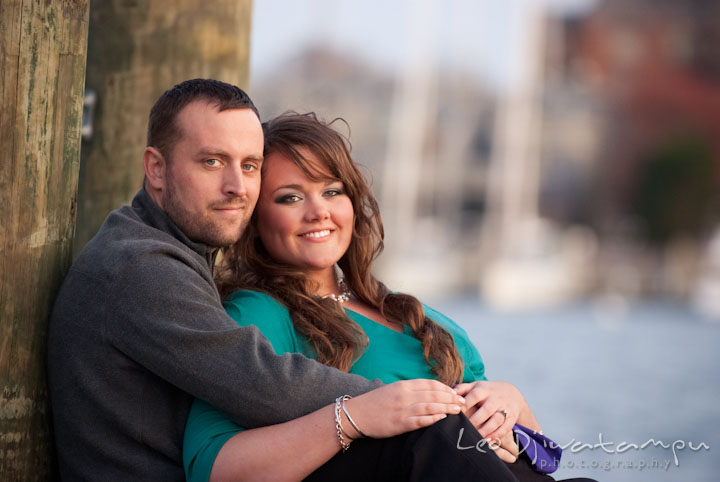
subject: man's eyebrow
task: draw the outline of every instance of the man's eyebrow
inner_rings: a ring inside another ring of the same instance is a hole
[[[228,154],[225,150],[217,148],[205,147],[197,150],[197,155],[208,156],[214,156],[226,158],[230,156]]]
[[[197,151],[197,155],[202,156],[213,156],[222,158],[226,159],[232,157],[225,150],[218,148],[205,147],[207,148],[201,148]],[[243,160],[247,160],[256,161],[262,163],[265,158],[261,155],[250,155],[244,157]]]

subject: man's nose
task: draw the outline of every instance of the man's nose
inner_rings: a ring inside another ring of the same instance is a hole
[[[247,194],[244,172],[241,166],[228,165],[224,170],[223,185],[223,193],[228,196],[233,197],[241,197]]]

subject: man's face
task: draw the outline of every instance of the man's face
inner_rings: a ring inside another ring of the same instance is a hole
[[[189,104],[179,113],[176,121],[181,136],[168,154],[165,186],[160,203],[162,207],[183,232],[192,240],[214,247],[230,246],[239,239],[249,220],[258,198],[260,187],[260,172],[263,150],[263,136],[259,119],[251,109],[231,109],[220,112],[215,106],[199,99]]]

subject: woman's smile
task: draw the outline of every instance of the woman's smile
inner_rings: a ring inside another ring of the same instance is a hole
[[[313,231],[299,235],[305,238],[309,238],[314,241],[324,241],[328,237],[329,237],[333,230],[327,229],[323,229],[325,230]]]

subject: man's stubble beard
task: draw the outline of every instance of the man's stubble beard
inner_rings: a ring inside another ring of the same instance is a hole
[[[163,208],[173,221],[191,241],[205,244],[212,247],[218,248],[230,246],[239,240],[249,221],[252,213],[248,198],[245,196],[214,202],[207,206],[203,206],[205,212],[212,212],[214,208],[234,206],[244,207],[243,218],[235,231],[229,234],[221,226],[221,221],[213,220],[206,214],[202,216],[195,215],[184,208],[176,189],[172,176],[168,174],[167,181],[167,189],[163,201]]]

